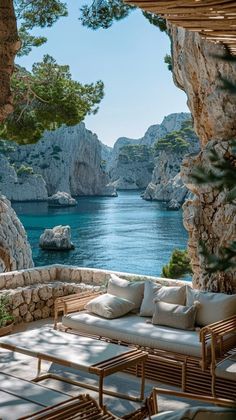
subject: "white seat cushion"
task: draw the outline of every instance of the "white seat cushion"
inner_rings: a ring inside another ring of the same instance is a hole
[[[236,353],[234,353],[234,354],[228,357],[221,362],[216,366],[215,373],[216,376],[221,378],[228,379],[236,381]]]
[[[117,340],[120,340],[132,344],[174,352],[192,356],[201,357],[201,344],[199,341],[199,335],[197,331],[185,331],[163,326],[156,326],[151,323],[151,318],[148,318],[148,324],[145,318],[131,314],[125,315],[124,317],[110,320],[102,318],[96,315],[86,312],[79,312],[63,316],[62,321],[64,326],[77,330],[82,333],[106,337]]]
[[[235,420],[236,416],[236,411],[235,409],[216,407],[208,406],[210,407],[197,407],[180,410],[164,412],[151,416],[151,420],[219,420]]]
[[[220,321],[236,314],[236,295],[229,295],[222,293],[205,292],[200,290],[192,289],[189,285],[185,288],[187,292],[186,305],[189,306],[193,305],[194,301],[199,301],[200,305],[197,314],[196,321],[197,325],[201,326],[205,326],[215,322]]]

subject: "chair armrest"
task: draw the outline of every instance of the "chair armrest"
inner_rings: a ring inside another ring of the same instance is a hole
[[[66,314],[83,310],[85,305],[92,299],[97,296],[104,293],[105,292],[85,291],[87,292],[83,292],[66,296],[60,297],[55,300],[54,309],[54,327],[56,330],[58,320],[58,316],[61,311],[64,314]]]
[[[197,395],[199,394],[186,393],[173,390],[170,390],[154,387],[150,396],[152,407],[152,414],[157,414],[158,412],[158,395],[166,395],[187,399],[193,400],[205,403],[214,404],[225,407],[232,408],[236,408],[236,403],[235,401],[219,398],[217,398],[209,396]]]
[[[221,355],[223,351],[223,341],[224,337],[232,333],[236,333],[236,315],[227,318],[223,320],[213,323],[201,328],[199,337],[202,344],[202,366],[204,370],[207,364],[206,362],[207,346],[210,342],[211,346],[211,360],[213,363],[215,362],[216,354],[218,351]],[[236,343],[236,336],[234,341],[232,338],[232,344],[227,350],[234,347]]]

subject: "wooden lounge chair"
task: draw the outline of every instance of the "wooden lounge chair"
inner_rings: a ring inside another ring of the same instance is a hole
[[[48,420],[52,419],[63,420],[67,419],[80,420],[118,420],[120,418],[107,411],[106,407],[100,408],[97,403],[89,394],[83,394],[78,396],[71,398],[66,401],[44,409],[34,414],[28,416],[22,417],[18,420],[28,419],[35,420]]]
[[[236,336],[236,315],[228,319],[224,324],[216,323],[212,326],[210,331],[211,335],[211,361],[212,383],[212,393],[213,397],[217,397],[219,393],[219,389],[217,387],[217,378],[225,379],[232,382],[233,384],[232,400],[236,402],[236,351],[234,350],[230,351],[228,356],[224,357],[223,359],[219,357],[219,353],[218,349],[222,344],[224,337],[228,335]]]
[[[187,394],[182,392],[171,390],[164,389],[155,387],[146,402],[146,406],[148,413],[149,419],[158,419],[159,417],[165,419],[171,418],[182,419],[198,418],[198,413],[200,418],[208,418],[210,413],[213,419],[217,413],[226,416],[221,418],[232,419],[236,418],[236,400],[235,402],[225,399],[210,397],[194,394]],[[159,413],[159,407],[158,396],[162,395],[169,396],[187,403],[190,406],[173,411]],[[191,404],[193,400],[195,404]]]

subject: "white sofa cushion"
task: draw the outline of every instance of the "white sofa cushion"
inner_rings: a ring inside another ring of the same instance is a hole
[[[193,289],[189,286],[186,287],[187,293],[187,298],[186,302],[187,306],[191,306],[195,301],[199,301],[200,305],[197,312],[196,323],[200,326],[205,326],[210,324],[227,318],[231,316],[236,314],[236,295],[229,295],[222,293],[205,292],[195,289]]]
[[[154,299],[156,295],[156,293],[162,286],[159,284],[152,281],[146,280],[144,286],[144,296],[141,304],[139,316],[152,316],[154,312],[155,307],[154,304]]]
[[[235,380],[236,382],[236,352],[233,353],[233,354],[226,358],[222,361],[217,364],[215,371],[215,375],[218,377],[231,380]]]
[[[120,318],[109,320],[87,312],[80,312],[76,313],[73,313],[63,316],[62,320],[63,326],[74,329],[82,333],[100,336],[123,341],[131,344],[150,347],[177,353],[199,357],[201,356],[201,345],[198,332],[194,331],[186,331],[163,326],[152,325],[151,320],[147,324],[146,319],[137,315],[131,314],[126,315]]]
[[[140,311],[140,316],[153,316],[155,308],[154,302],[156,298],[157,299],[165,302],[174,304],[185,305],[186,297],[186,286],[177,287],[173,286],[161,286],[160,284],[150,281],[146,281],[144,287],[144,296],[141,304]]]
[[[228,408],[208,406],[203,407],[199,406],[199,407],[188,408],[180,410],[164,412],[149,417],[153,420],[207,420],[235,420],[236,416],[236,410],[232,408]]]
[[[111,319],[120,317],[126,314],[131,311],[134,307],[134,303],[129,301],[130,300],[124,299],[107,293],[93,299],[86,304],[85,309],[91,312],[101,316],[105,318]]]
[[[180,287],[178,286],[164,286],[159,289],[156,293],[154,298],[171,304],[185,305],[186,299],[186,286],[184,285]],[[190,306],[192,305],[187,305]]]
[[[126,299],[134,303],[134,309],[138,310],[140,307],[143,298],[144,290],[144,282],[136,281],[129,281],[121,278],[114,274],[111,274],[111,277],[108,283],[107,292],[112,295],[117,296],[121,298]]]
[[[155,310],[152,319],[152,323],[155,325],[159,325],[168,326],[174,328],[186,330],[195,330],[195,318],[196,318],[198,302],[196,302],[190,307],[180,305],[172,304],[161,301],[155,301]]]

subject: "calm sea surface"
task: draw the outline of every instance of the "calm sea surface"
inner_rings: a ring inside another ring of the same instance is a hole
[[[27,231],[28,237],[33,250],[33,257],[36,266],[58,263],[82,266],[151,275],[160,275],[162,266],[167,262],[173,249],[177,247],[182,249],[186,248],[187,240],[187,234],[182,223],[182,211],[166,211],[161,203],[144,201],[140,198],[139,192],[119,192],[119,198],[105,197],[78,197],[78,207],[59,209],[48,208],[46,203],[15,203],[13,206]],[[38,245],[40,236],[43,230],[60,224],[71,226],[72,234],[72,240],[76,249],[68,252],[42,251]]]

